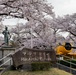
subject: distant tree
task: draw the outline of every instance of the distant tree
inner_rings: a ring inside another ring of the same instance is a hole
[[[4,28],[4,24],[3,26],[2,22],[0,22],[0,33],[1,35]]]
[[[57,22],[60,27],[60,31],[63,32],[67,32],[71,35],[67,36],[71,39],[73,39],[71,40],[75,42],[74,39],[75,37],[76,39],[76,14],[75,13],[71,15],[66,15],[63,17],[59,17],[57,18]]]

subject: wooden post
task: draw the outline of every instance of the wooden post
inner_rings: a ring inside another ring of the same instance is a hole
[[[43,52],[43,59],[46,60],[45,52]]]
[[[36,55],[37,61],[39,61],[39,52],[37,52]]]

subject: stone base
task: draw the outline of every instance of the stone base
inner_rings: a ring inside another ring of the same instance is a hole
[[[16,49],[10,46],[2,46],[0,49],[1,50],[14,50]]]
[[[10,46],[2,46],[2,48],[13,48]]]

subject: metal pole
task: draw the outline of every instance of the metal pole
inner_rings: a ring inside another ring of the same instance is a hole
[[[58,64],[59,62],[59,56],[57,56],[57,62]],[[57,67],[58,68],[59,68],[58,65],[57,63]]]
[[[2,48],[2,59],[4,56],[4,50]],[[2,60],[2,63],[4,63],[4,60]]]
[[[18,23],[18,40],[20,40],[20,30],[19,32],[20,28]]]
[[[10,66],[11,64],[11,59],[10,61]]]
[[[71,68],[71,57],[70,60],[70,73],[72,73]]]

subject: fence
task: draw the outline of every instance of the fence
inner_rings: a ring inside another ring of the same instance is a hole
[[[70,74],[76,75],[76,63],[75,62],[76,62],[76,60],[76,59],[74,59],[64,55],[58,55],[57,58],[57,64],[56,62],[57,68],[62,69],[66,71],[72,73]],[[74,63],[71,61],[75,61]]]

